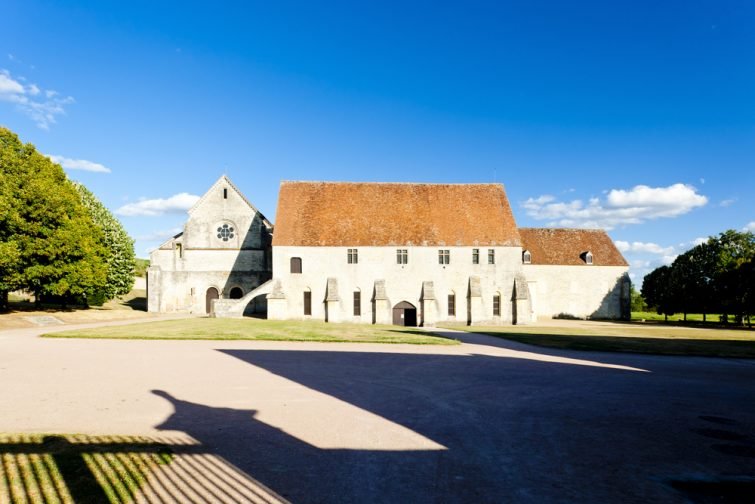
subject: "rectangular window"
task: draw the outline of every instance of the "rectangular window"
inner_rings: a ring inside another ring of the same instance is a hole
[[[500,316],[500,295],[496,294],[493,298],[493,315],[496,316]]]
[[[445,249],[447,250],[439,250],[439,264],[445,265],[450,264],[450,250]]]
[[[495,264],[495,250],[493,249],[488,249],[488,264]]]
[[[359,291],[354,291],[353,298],[353,315],[356,316],[361,316],[361,292]]]
[[[305,291],[303,295],[304,311],[304,315],[311,315],[311,291]]]
[[[178,243],[176,243],[175,246],[178,257],[179,258],[183,258],[183,251],[182,244]]]
[[[408,250],[406,249],[397,249],[397,264],[408,264]]]
[[[224,188],[223,191],[223,198],[226,199],[227,199],[227,188]]]
[[[290,272],[293,274],[301,274],[302,272],[302,259],[298,257],[292,257],[290,260]]]
[[[448,297],[448,316],[455,316],[456,311],[455,302],[455,294],[449,294]]]
[[[347,260],[348,264],[357,264],[358,262],[358,249],[348,249],[347,254]]]
[[[479,249],[475,248],[472,252],[472,260],[473,264],[479,264]]]

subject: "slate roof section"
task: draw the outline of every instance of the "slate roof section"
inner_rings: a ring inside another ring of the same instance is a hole
[[[577,265],[588,266],[581,255],[589,250],[593,255],[593,266],[628,266],[627,262],[605,231],[593,229],[534,228],[520,228],[519,232],[521,237],[523,250],[531,252],[531,265]]]
[[[273,241],[274,246],[520,246],[520,236],[502,184],[460,184],[309,182],[283,181],[280,188]]]

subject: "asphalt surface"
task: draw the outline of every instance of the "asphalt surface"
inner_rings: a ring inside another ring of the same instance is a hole
[[[452,347],[400,345],[207,341],[77,340],[36,338],[51,327],[0,332],[0,432],[34,432],[174,436],[189,440],[283,498],[295,502],[523,502],[724,502],[706,494],[747,496],[755,479],[755,360],[669,357],[541,349],[481,335],[453,333],[466,343]]]

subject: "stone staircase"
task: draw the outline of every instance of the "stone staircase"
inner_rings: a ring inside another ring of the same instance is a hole
[[[272,290],[273,284],[273,280],[271,279],[252,290],[240,299],[217,299],[212,302],[212,308],[211,317],[222,318],[242,318],[245,310],[250,301],[256,297],[265,294],[269,294]]]

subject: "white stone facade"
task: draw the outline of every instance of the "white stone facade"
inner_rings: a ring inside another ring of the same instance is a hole
[[[151,253],[147,279],[148,301],[148,310],[155,312],[174,312],[207,313],[212,304],[208,300],[208,295],[212,298],[214,289],[219,299],[228,299],[233,295],[242,296],[271,278],[272,273],[271,254],[271,225],[260,212],[255,209],[225,176],[220,178],[189,212],[189,218],[182,233],[169,240]]]
[[[529,286],[531,302],[534,317],[539,318],[620,319],[628,317],[629,289],[630,285],[626,266],[610,266],[540,265],[524,264],[523,271]]]
[[[418,324],[432,325],[438,322],[453,322],[496,325],[514,323],[514,280],[522,274],[521,247],[320,247],[275,246],[273,256],[274,281],[279,294],[268,296],[268,319],[314,319],[335,322],[392,323],[392,308],[403,300],[417,308]],[[520,306],[517,323],[531,322],[529,304]],[[301,258],[302,273],[291,273],[291,258]],[[311,315],[305,315],[304,304],[305,292],[311,292]],[[397,264],[397,250],[407,250],[407,264]],[[449,264],[439,264],[439,250],[449,250]],[[360,315],[354,315],[354,292],[360,292]],[[357,251],[357,263],[348,264],[349,248]],[[449,314],[449,295],[454,295],[455,304],[454,315]],[[494,264],[488,264],[488,250],[494,250]],[[494,313],[494,296],[498,296],[499,314]],[[479,264],[473,264],[473,251],[478,250]],[[384,295],[376,289],[376,282],[380,282]],[[329,291],[335,286],[337,295]]]

